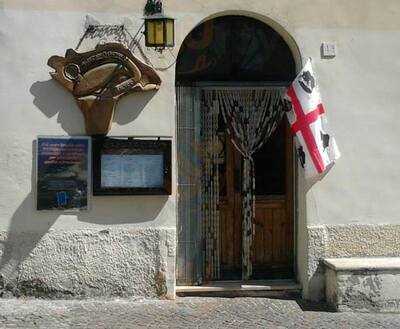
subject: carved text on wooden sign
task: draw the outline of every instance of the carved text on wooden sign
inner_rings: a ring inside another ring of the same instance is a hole
[[[155,70],[142,62],[133,55],[130,50],[121,44],[115,43],[98,45],[95,50],[83,53],[78,53],[72,49],[67,49],[65,57],[53,56],[48,60],[48,65],[56,71],[50,75],[73,94],[84,116],[87,135],[104,135],[108,133],[111,127],[116,105],[119,98],[129,93],[160,89],[161,80]]]

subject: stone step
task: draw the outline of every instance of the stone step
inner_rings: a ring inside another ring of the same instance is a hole
[[[301,285],[291,280],[275,280],[267,281],[257,280],[255,281],[220,281],[208,282],[200,286],[176,286],[176,294],[181,297],[188,296],[220,297],[259,297],[294,298],[299,297],[301,290]]]
[[[400,313],[400,257],[352,257],[348,258],[332,258],[322,260],[325,266],[326,292],[326,299],[330,307],[337,311],[381,312],[382,313]]]

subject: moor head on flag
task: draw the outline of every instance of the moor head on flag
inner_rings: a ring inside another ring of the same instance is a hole
[[[314,76],[312,75],[310,71],[304,71],[299,77],[299,83],[303,90],[308,93],[311,94],[316,85]]]

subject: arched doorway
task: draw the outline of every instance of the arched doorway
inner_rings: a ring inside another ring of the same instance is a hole
[[[212,118],[205,114],[206,108],[204,100],[205,93],[214,90],[234,90],[238,89],[253,90],[274,90],[287,86],[294,78],[296,73],[295,62],[292,52],[282,37],[273,29],[259,20],[245,16],[231,15],[208,20],[194,29],[186,38],[180,50],[176,67],[177,107],[178,200],[177,284],[197,284],[212,280],[242,280],[243,261],[243,195],[242,191],[243,157],[226,133],[226,126],[218,113]],[[294,220],[293,183],[294,179],[292,138],[285,118],[279,122],[275,132],[255,155],[255,220],[253,224],[255,233],[251,246],[252,273],[250,279],[286,279],[294,277]],[[215,135],[212,146],[215,165],[211,168],[204,165],[205,130],[214,125]],[[213,177],[210,184],[204,189],[204,176]],[[206,211],[212,218],[207,220]]]

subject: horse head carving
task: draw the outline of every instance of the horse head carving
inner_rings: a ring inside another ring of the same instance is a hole
[[[88,135],[106,135],[110,130],[117,102],[119,98],[130,93],[147,91],[159,89],[162,81],[153,68],[145,64],[135,57],[129,49],[119,43],[109,43],[107,44],[99,45],[92,51],[80,53],[68,48],[64,57],[58,56],[52,56],[48,61],[48,65],[55,70],[51,76],[73,94],[85,120],[86,131]]]

